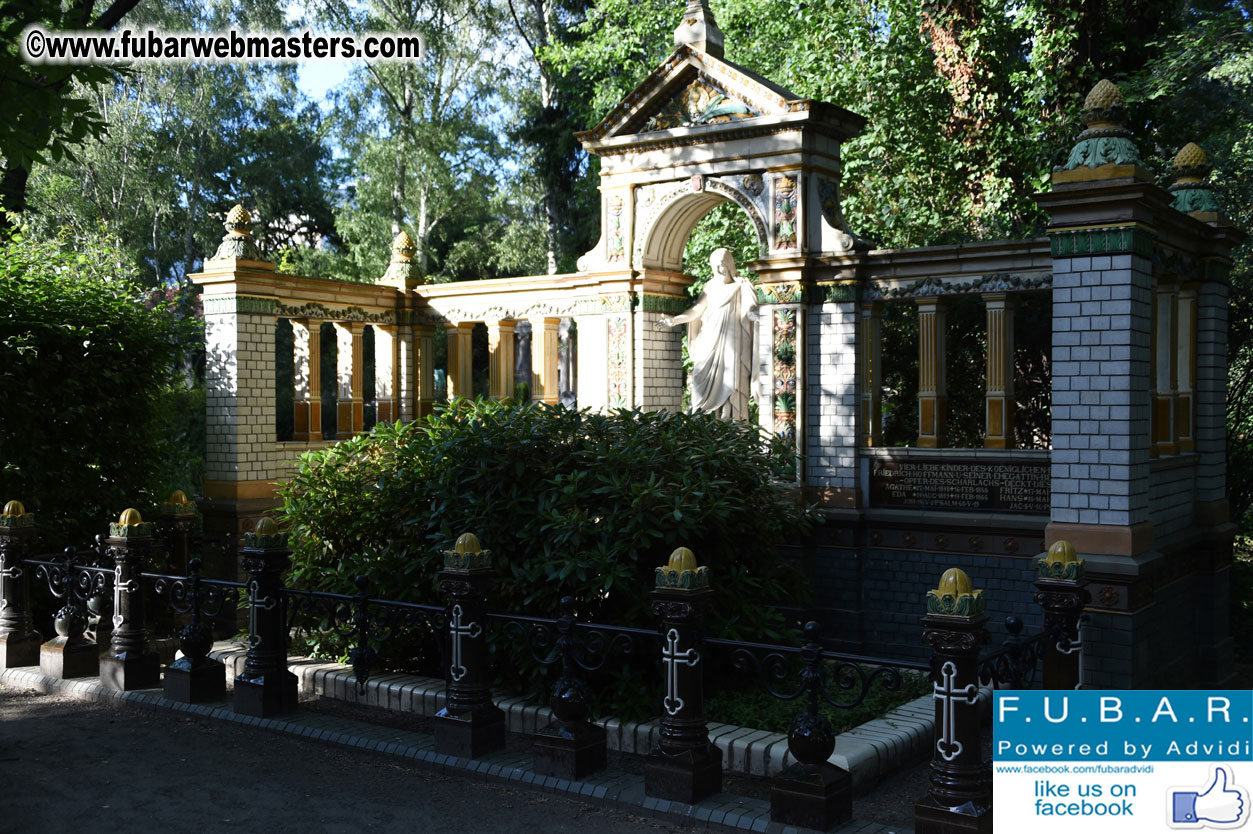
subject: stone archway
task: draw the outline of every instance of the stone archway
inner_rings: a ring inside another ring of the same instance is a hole
[[[705,0],[692,0],[674,37],[675,51],[592,129],[577,135],[586,150],[600,158],[601,238],[578,262],[581,275],[622,289],[616,300],[578,322],[580,338],[591,349],[581,353],[581,401],[677,410],[682,400],[681,335],[655,329],[658,317],[680,311],[691,303],[684,290],[691,279],[682,272],[683,249],[694,225],[714,206],[729,199],[745,211],[757,240],[758,258],[751,266],[760,276],[759,374],[754,386],[763,423],[803,447],[803,424],[796,418],[804,401],[805,299],[820,284],[853,280],[831,269],[831,260],[845,258],[864,245],[845,225],[838,202],[842,143],[861,131],[865,119],[837,106],[803,98],[723,58],[723,39]]]

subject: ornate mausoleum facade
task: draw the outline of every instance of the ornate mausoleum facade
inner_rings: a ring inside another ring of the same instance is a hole
[[[821,507],[828,522],[788,549],[813,576],[818,611],[841,646],[878,654],[924,657],[914,605],[946,567],[961,567],[985,590],[990,614],[1030,616],[1037,557],[1058,539],[1070,540],[1084,560],[1091,598],[1085,632],[1084,678],[1093,687],[1221,685],[1232,671],[1227,615],[1232,534],[1225,497],[1226,298],[1231,249],[1243,237],[1218,215],[1204,154],[1193,144],[1180,151],[1168,189],[1152,181],[1123,122],[1123,97],[1105,80],[1088,95],[1075,148],[1038,200],[1052,220],[1041,238],[895,250],[879,249],[849,228],[840,211],[841,144],[862,130],[864,119],[835,105],[803,99],[723,58],[722,37],[704,0],[693,0],[675,34],[675,52],[580,140],[601,162],[601,238],[572,274],[431,285],[418,273],[408,235],[397,237],[389,270],[372,286],[280,274],[257,253],[246,210],[231,211],[223,244],[195,278],[203,292],[208,360],[207,526],[240,531],[276,506],[275,483],[288,477],[299,452],[325,445],[320,356],[328,335],[337,343],[335,432],[342,438],[363,430],[366,401],[378,420],[412,420],[431,412],[442,372],[449,397],[473,392],[473,329],[488,330],[488,395],[512,398],[520,370],[534,400],[593,408],[680,409],[683,401],[682,328],[658,328],[658,320],[691,306],[681,257],[692,228],[712,207],[730,200],[746,214],[757,243],[758,306],[752,392],[763,427],[794,441],[798,491]],[[981,302],[986,360],[981,446],[954,449],[946,436],[948,309],[971,298]],[[1048,448],[1015,448],[1015,309],[1042,304],[1051,332]],[[903,352],[917,355],[917,434],[907,446],[884,445],[884,358]],[[279,319],[290,321],[294,338],[293,439],[276,440],[275,331]],[[884,343],[884,316],[903,311],[917,326],[912,344]],[[372,330],[374,390],[363,390],[365,328]],[[436,369],[436,338],[446,340],[446,360]]]

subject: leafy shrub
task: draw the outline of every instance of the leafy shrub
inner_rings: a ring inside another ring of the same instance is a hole
[[[131,278],[133,270],[115,242],[102,239],[73,252],[60,241],[34,241],[20,229],[0,238],[0,389],[5,392],[5,407],[0,408],[0,501],[17,498],[40,517],[40,526],[51,547],[87,542],[129,505],[151,512],[173,487],[187,489],[198,470],[199,449],[203,447],[203,395],[186,387],[180,364],[184,345],[202,338],[195,332],[198,320],[184,315],[185,298],[143,291]]]
[[[720,636],[771,641],[788,638],[782,616],[769,606],[773,603],[803,601],[806,588],[798,570],[776,561],[775,547],[791,530],[809,523],[810,514],[771,481],[789,458],[781,444],[747,423],[729,423],[709,416],[620,410],[608,415],[573,411],[557,406],[459,400],[420,423],[377,426],[373,432],[303,456],[295,477],[280,489],[295,548],[291,585],[350,592],[355,575],[367,576],[373,596],[416,602],[442,602],[435,587],[443,553],[462,532],[474,532],[491,552],[499,578],[492,609],[556,617],[563,594],[575,597],[581,617],[609,623],[655,628],[649,595],[656,567],[678,546],[691,547],[700,563],[710,566],[715,598],[707,628]],[[323,650],[342,651],[342,645],[327,643]]]

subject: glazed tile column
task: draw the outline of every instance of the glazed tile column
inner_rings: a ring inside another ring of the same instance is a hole
[[[447,393],[450,400],[456,397],[469,398],[473,396],[472,383],[472,334],[474,325],[471,321],[464,323],[450,323],[446,325],[447,343]]]
[[[249,644],[243,673],[235,678],[234,712],[240,714],[263,718],[294,710],[297,703],[297,678],[287,669],[287,608],[283,585],[283,573],[289,567],[291,551],[287,548],[287,538],[273,518],[267,516],[260,520],[253,531],[244,534],[240,566],[248,574],[249,616]]]
[[[321,321],[308,319],[291,319],[294,337],[294,395],[293,399],[294,419],[293,439],[299,441],[317,441],[322,439],[321,422]]]
[[[121,691],[152,688],[159,684],[160,663],[157,654],[149,647],[148,632],[144,625],[144,599],[140,584],[140,576],[145,569],[155,547],[154,524],[143,522],[138,510],[130,508],[122,513],[117,523],[110,524],[110,535],[107,540],[107,554],[114,559],[112,636],[109,651],[100,658],[100,675],[102,686]]]
[[[435,400],[434,372],[435,330],[433,325],[415,323],[412,327],[413,375],[413,414],[408,416],[402,413],[403,419],[421,419],[432,413]]]
[[[1177,385],[1177,332],[1176,325],[1177,303],[1177,285],[1158,283],[1154,293],[1154,308],[1152,357],[1155,393],[1152,416],[1153,432],[1153,453],[1160,455],[1172,455],[1178,452],[1175,436],[1174,422]]]
[[[919,321],[919,342],[918,433],[917,446],[931,448],[944,446],[946,441],[947,399],[946,374],[946,311],[943,303],[937,296],[917,298]]]
[[[665,694],[658,741],[645,763],[645,795],[692,804],[721,791],[722,773],[722,754],[718,747],[710,742],[703,705],[704,648],[700,638],[700,625],[712,602],[708,568],[697,565],[694,554],[688,548],[678,548],[671,555],[667,566],[656,568],[656,588],[652,592],[654,614],[661,618],[663,676],[665,680]]]
[[[33,514],[26,513],[23,503],[9,500],[0,515],[0,669],[38,665],[42,635],[34,629],[29,606],[29,578],[24,561],[36,531]]]
[[[1176,333],[1176,370],[1177,380],[1174,419],[1174,439],[1179,452],[1192,452],[1196,446],[1193,431],[1193,411],[1196,341],[1196,315],[1198,292],[1197,283],[1180,284],[1177,300]]]
[[[882,321],[883,305],[879,303],[866,303],[860,308],[859,365],[860,412],[859,417],[861,442],[865,447],[882,446]]]
[[[488,325],[489,366],[489,396],[493,399],[511,399],[514,395],[515,344],[514,340],[516,323],[510,319]]]
[[[985,448],[1005,449],[1014,447],[1014,401],[1013,392],[1014,370],[1014,302],[1004,293],[985,294],[987,351],[985,409]]]
[[[974,589],[967,573],[952,567],[942,575],[938,588],[927,593],[927,614],[922,619],[924,643],[932,649],[935,726],[928,794],[915,804],[915,831],[919,834],[992,834],[992,816],[991,767],[982,758],[982,717],[979,705],[979,653],[987,639],[983,592]]]
[[[364,324],[356,322],[337,322],[334,324],[337,340],[337,381],[338,395],[337,438],[342,439],[350,438],[363,430],[363,344]]]
[[[531,352],[532,362],[532,400],[556,405],[559,401],[558,378],[559,348],[559,334],[560,318],[553,317],[531,318],[532,332]]]
[[[397,390],[398,352],[397,327],[393,325],[377,325],[373,325],[375,340],[375,384],[376,422],[395,423],[399,417],[396,398]]]

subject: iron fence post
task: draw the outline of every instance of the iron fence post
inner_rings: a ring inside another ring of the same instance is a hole
[[[167,666],[164,674],[163,691],[165,699],[188,703],[221,700],[225,699],[225,668],[222,662],[207,657],[213,643],[212,628],[202,620],[201,609],[200,573],[201,559],[191,558],[189,564],[190,574],[188,578],[191,622],[179,631],[179,646],[183,656]]]
[[[550,705],[555,720],[536,732],[533,768],[537,773],[567,779],[578,779],[607,768],[607,734],[605,729],[588,721],[591,694],[576,662],[574,602],[572,597],[566,596],[561,599],[561,615],[557,622],[557,646],[561,661],[561,675],[550,689]]]
[[[8,501],[0,515],[0,668],[10,668],[38,665],[42,635],[34,629],[29,606],[29,585],[24,558],[28,555],[29,544],[36,531],[33,515],[26,512],[20,501]]]
[[[195,506],[182,490],[174,490],[162,505],[160,516],[160,529],[165,537],[170,569],[177,573],[190,574],[190,557],[191,536],[195,529],[197,519]]]
[[[800,826],[825,831],[852,818],[851,779],[849,772],[828,762],[835,746],[836,735],[830,721],[819,711],[819,701],[825,689],[825,674],[822,666],[823,654],[820,625],[811,620],[804,628],[805,642],[802,652],[804,667],[800,675],[807,698],[806,710],[793,720],[788,736],[788,749],[797,762],[774,776],[771,782],[771,820],[790,826]]]
[[[1037,561],[1038,575],[1034,600],[1043,609],[1043,629],[1046,634],[1043,659],[1042,688],[1053,690],[1072,690],[1080,687],[1082,655],[1078,635],[1079,621],[1085,607],[1090,600],[1090,594],[1084,586],[1084,560],[1077,558],[1073,544],[1060,539],[1051,546],[1046,556]]]
[[[54,628],[57,635],[40,645],[39,664],[41,674],[51,677],[63,679],[96,676],[99,672],[100,653],[98,643],[83,636],[87,625],[87,611],[75,601],[73,585],[74,579],[72,566],[77,555],[74,547],[66,547],[65,552],[65,573],[63,577],[64,603],[54,616]],[[50,590],[54,579],[49,575]]]
[[[234,687],[234,712],[262,718],[294,710],[297,704],[297,678],[287,669],[287,649],[288,641],[283,573],[290,565],[290,551],[287,546],[287,535],[280,532],[274,518],[262,517],[252,533],[245,533],[240,565],[249,577],[249,643],[243,675],[236,675]]]
[[[489,665],[486,637],[486,595],[496,575],[491,566],[490,551],[481,549],[477,539],[472,533],[463,533],[457,540],[453,550],[445,551],[444,569],[440,571],[440,588],[448,597],[447,619],[450,645],[447,670],[448,692],[445,706],[436,714],[435,737],[437,753],[465,758],[475,758],[505,748],[506,726],[504,713],[491,700]]]
[[[99,659],[101,683],[107,688],[123,691],[156,687],[160,680],[160,662],[156,653],[150,648],[148,631],[144,625],[143,595],[140,585],[140,576],[155,546],[154,525],[143,521],[137,509],[127,508],[117,522],[111,524],[106,553],[114,560],[112,633],[109,651]]]
[[[652,592],[654,613],[661,618],[663,672],[666,686],[658,742],[645,763],[645,793],[649,796],[692,804],[721,791],[722,753],[709,739],[703,705],[703,648],[699,624],[710,605],[712,597],[707,567],[698,567],[692,551],[679,547],[671,555],[668,565],[656,569],[656,586]]]
[[[987,638],[982,590],[974,590],[968,574],[954,567],[943,574],[938,588],[927,593],[927,614],[922,618],[923,642],[931,647],[935,708],[935,737],[928,794],[915,804],[915,831],[920,834],[992,833],[991,769],[983,759],[979,681],[979,653]]]

